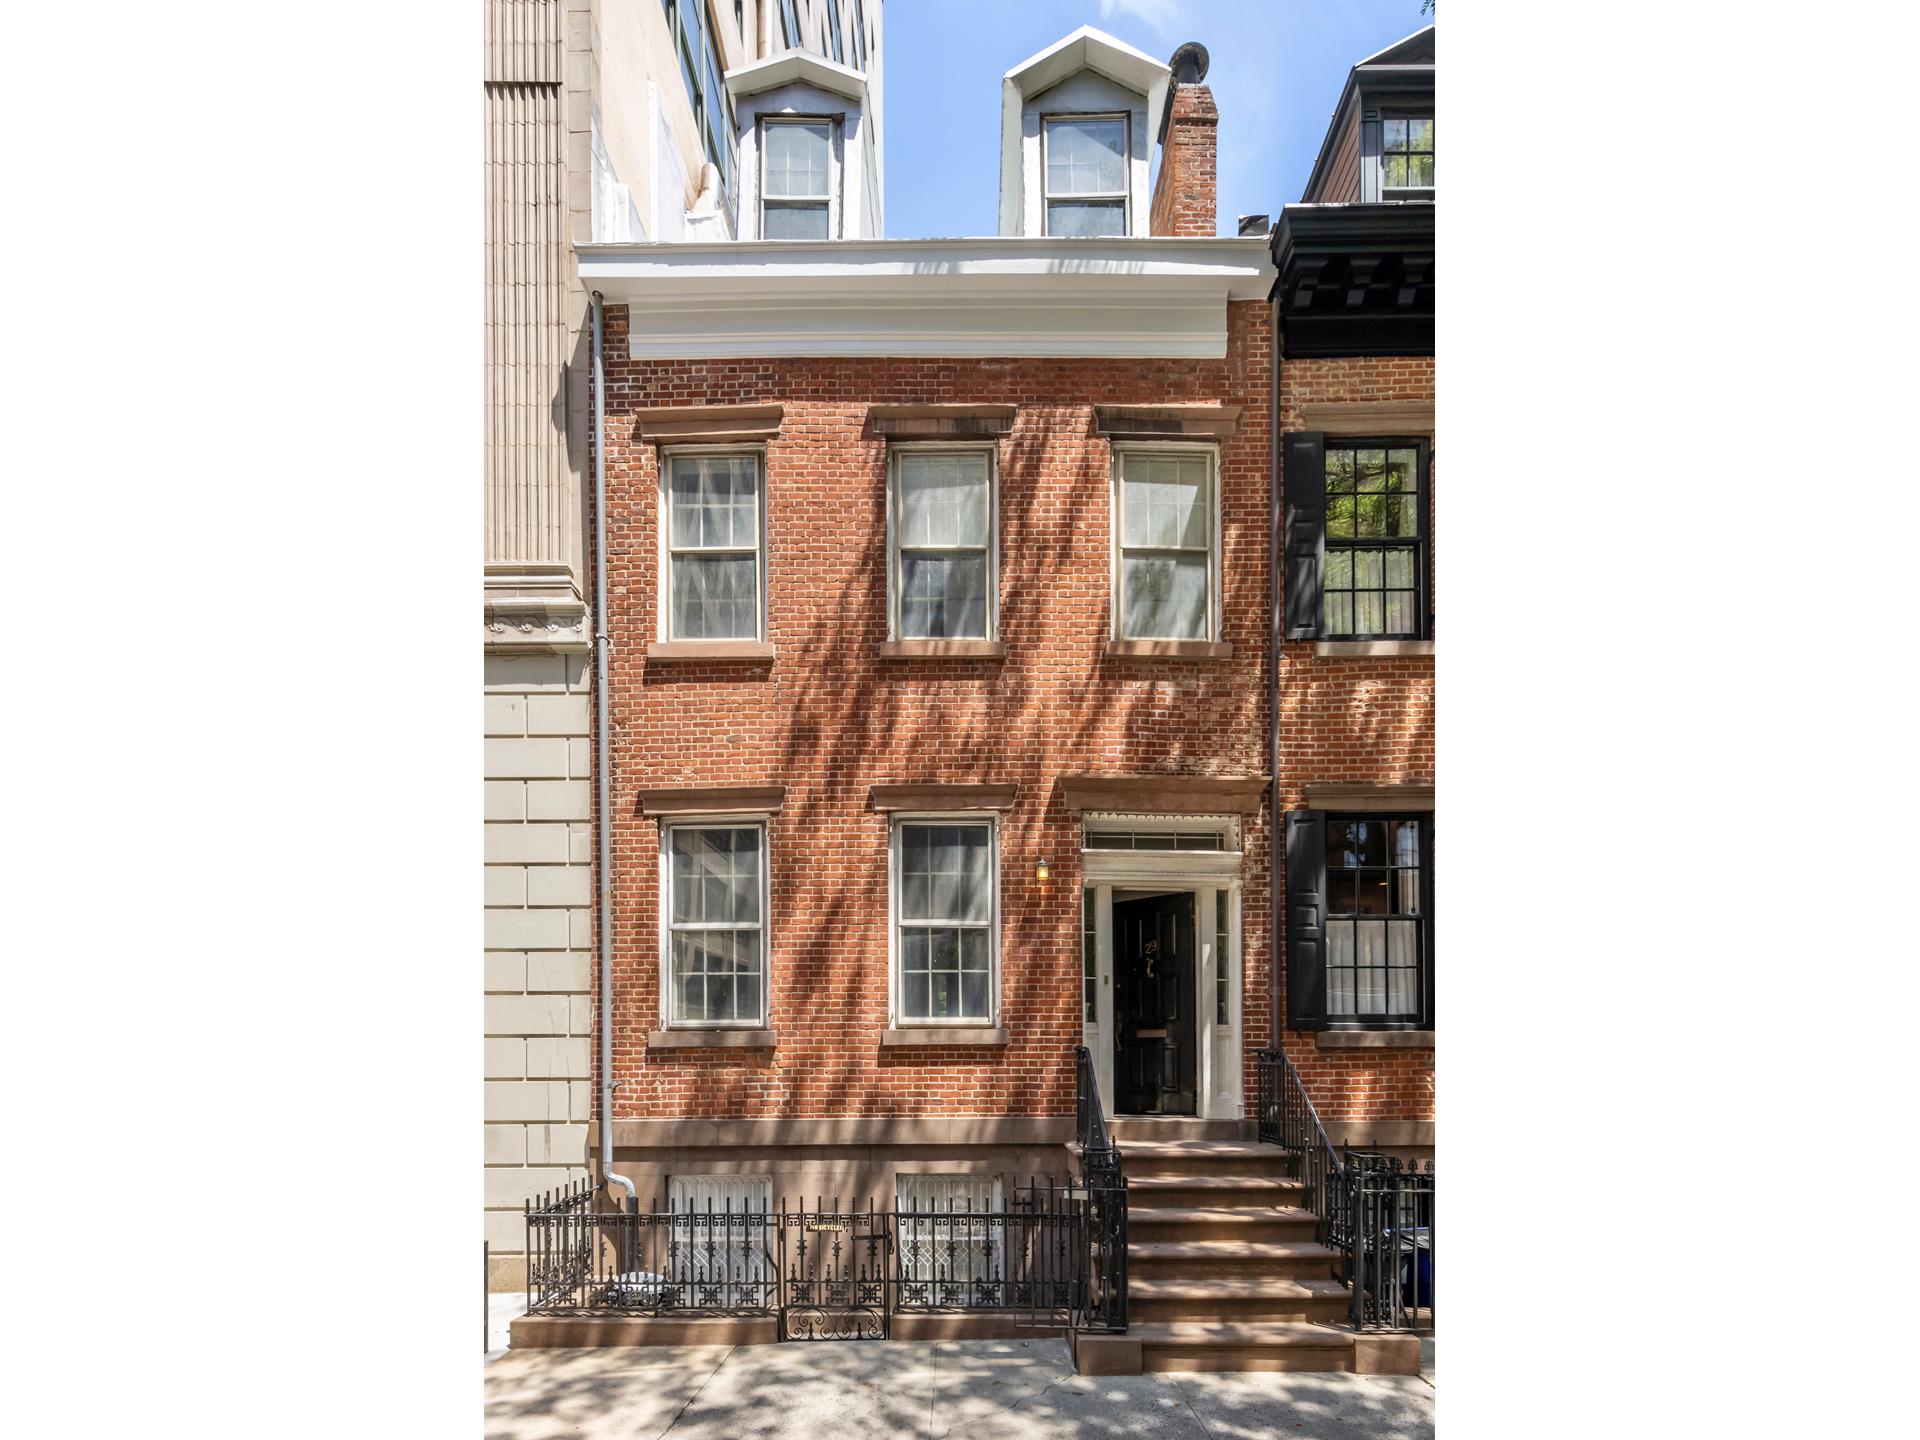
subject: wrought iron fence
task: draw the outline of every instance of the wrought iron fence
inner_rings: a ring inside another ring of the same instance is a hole
[[[1432,1161],[1409,1163],[1377,1152],[1349,1150],[1344,1157],[1351,1243],[1348,1266],[1351,1279],[1350,1320],[1356,1329],[1431,1329],[1434,1312],[1435,1176]]]
[[[1037,1178],[1009,1190],[999,1208],[981,1208],[964,1203],[894,1209],[844,1207],[839,1198],[768,1208],[652,1209],[636,1213],[593,1209],[594,1191],[584,1181],[526,1206],[530,1313],[587,1312],[687,1316],[778,1314],[781,1339],[877,1339],[889,1336],[894,1313],[1004,1312],[1038,1328],[1111,1328],[1117,1297],[1110,1252],[1117,1206],[1121,1275],[1116,1303],[1124,1324],[1124,1190]]]
[[[1258,1051],[1258,1140],[1283,1147],[1295,1158],[1294,1176],[1308,1185],[1307,1204],[1317,1218],[1317,1239],[1337,1253],[1336,1276],[1350,1287],[1349,1320],[1356,1329],[1428,1329],[1433,1325],[1434,1173],[1432,1162],[1408,1163],[1375,1151],[1335,1152],[1291,1061],[1278,1048]]]

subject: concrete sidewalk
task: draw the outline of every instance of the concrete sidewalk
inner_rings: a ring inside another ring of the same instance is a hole
[[[677,1440],[863,1440],[881,1436],[978,1437],[1152,1436],[1175,1440],[1248,1440],[1265,1435],[1321,1440],[1432,1440],[1435,1390],[1431,1378],[1333,1374],[1155,1374],[1127,1377],[1076,1377],[1064,1341],[1049,1339],[954,1342],[801,1343],[742,1347],[640,1347],[592,1350],[512,1350],[485,1365],[488,1440],[649,1440],[669,1434]]]

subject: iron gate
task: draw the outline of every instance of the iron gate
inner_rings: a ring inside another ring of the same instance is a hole
[[[813,1210],[781,1211],[778,1216],[778,1256],[780,1292],[778,1340],[784,1341],[821,1340],[878,1340],[890,1337],[890,1309],[886,1286],[892,1271],[893,1234],[889,1216],[870,1205],[865,1211]]]

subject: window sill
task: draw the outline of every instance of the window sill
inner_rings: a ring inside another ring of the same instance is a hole
[[[775,657],[775,648],[771,642],[735,640],[703,640],[655,642],[648,645],[645,658],[651,663],[732,662],[770,662]]]
[[[1321,1050],[1382,1049],[1409,1049],[1432,1050],[1435,1046],[1435,1032],[1430,1030],[1343,1030],[1328,1029],[1315,1032],[1315,1047]]]
[[[1153,658],[1230,659],[1234,653],[1231,642],[1217,642],[1161,639],[1137,640],[1110,640],[1105,647],[1105,654],[1111,658]]]
[[[1002,640],[972,639],[908,639],[883,642],[878,648],[879,657],[884,660],[956,658],[975,659],[1000,659],[1005,657],[1006,647]]]
[[[1433,640],[1362,640],[1358,641],[1316,641],[1315,653],[1318,658],[1350,658],[1432,656],[1435,652]]]
[[[752,1029],[687,1029],[657,1030],[649,1032],[647,1044],[650,1049],[736,1048],[743,1049],[774,1049],[777,1043],[775,1032],[765,1028]]]
[[[909,1026],[889,1028],[883,1031],[881,1043],[884,1047],[903,1046],[1002,1046],[1008,1043],[1008,1031],[1001,1027],[973,1026]]]

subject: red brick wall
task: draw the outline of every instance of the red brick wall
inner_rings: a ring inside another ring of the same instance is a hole
[[[1171,90],[1172,111],[1150,210],[1150,234],[1156,236],[1214,236],[1216,232],[1217,185],[1216,150],[1218,111],[1209,86],[1174,84]]]
[[[1313,641],[1283,642],[1279,662],[1279,804],[1282,811],[1306,807],[1306,784],[1335,782],[1432,783],[1435,777],[1434,660],[1429,658],[1318,659]],[[1283,1042],[1324,1121],[1431,1120],[1434,1114],[1433,1051],[1319,1051],[1311,1033],[1283,1030]],[[1430,356],[1282,361],[1279,410],[1281,434],[1307,429],[1301,407],[1314,403],[1411,400],[1433,402],[1434,362]],[[1277,973],[1284,974],[1284,932],[1275,941],[1282,954]],[[1445,992],[1444,969],[1438,970],[1435,990]],[[1432,507],[1437,531],[1437,487]],[[1431,471],[1438,475],[1437,447]]]
[[[615,999],[612,1016],[619,1118],[1072,1113],[1072,1048],[1081,1042],[1079,826],[1053,793],[1057,775],[1084,772],[1245,775],[1266,773],[1270,311],[1260,302],[1229,306],[1229,354],[1223,361],[844,359],[672,362],[626,360],[626,309],[607,311],[610,634],[614,645]],[[887,818],[867,804],[873,782],[1018,782],[1019,798],[1001,822],[1001,1015],[1011,1040],[1003,1049],[882,1049],[887,1016]],[[770,1021],[779,1048],[762,1052],[647,1050],[645,1033],[659,1024],[658,830],[635,806],[639,788],[724,783],[784,783],[785,805],[771,823]],[[771,664],[647,665],[642,657],[656,635],[657,449],[632,435],[635,406],[781,401],[785,423],[767,447],[768,633],[778,652]],[[1236,653],[1227,661],[1108,659],[1110,445],[1092,431],[1093,404],[1220,401],[1243,406],[1238,432],[1222,444],[1224,634]],[[869,403],[1017,403],[1013,431],[998,444],[1001,660],[879,661],[886,633],[885,443],[865,428]],[[1244,1009],[1248,1052],[1269,1041],[1267,831],[1264,814],[1245,828]],[[1044,856],[1052,879],[1033,879]]]

